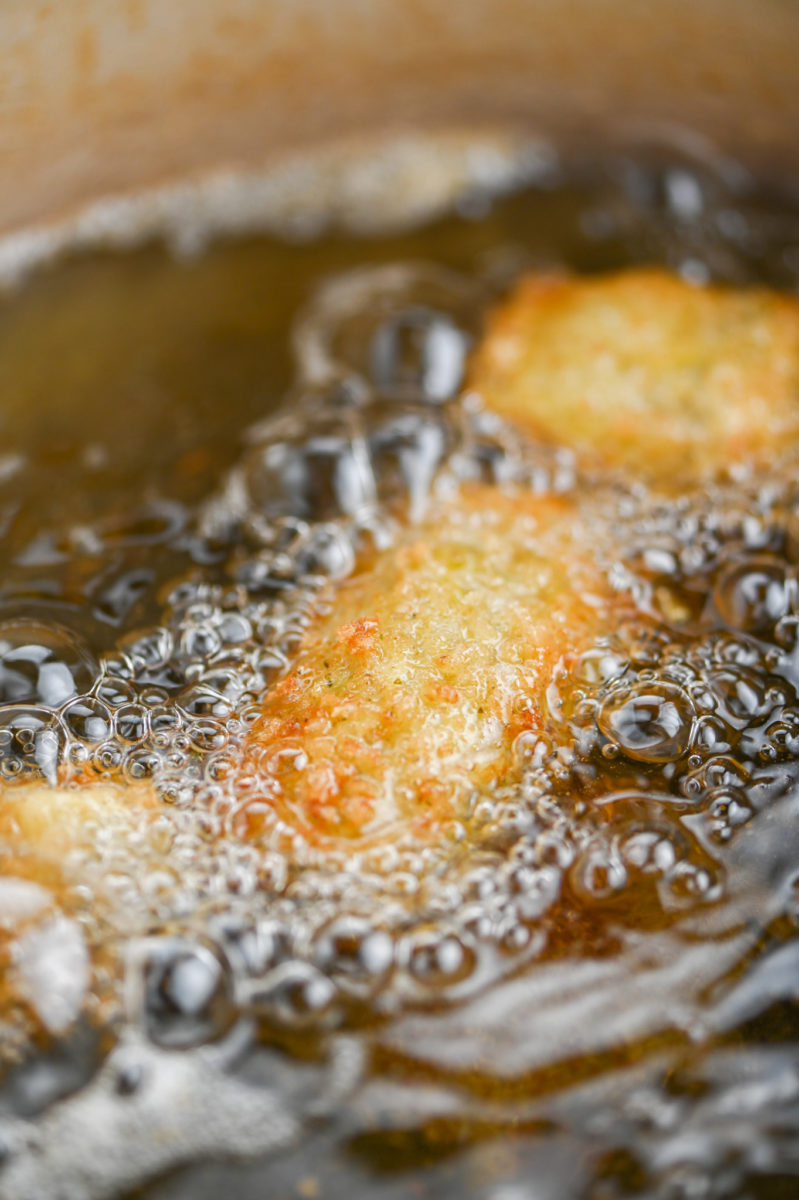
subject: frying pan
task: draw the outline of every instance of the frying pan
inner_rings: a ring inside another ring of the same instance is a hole
[[[348,205],[360,203],[351,175],[387,142],[424,144],[432,174],[437,145],[456,176],[465,169],[470,141],[507,149],[542,138],[575,148],[620,147],[654,141],[679,144],[697,158],[727,155],[758,174],[799,185],[799,86],[799,6],[789,0],[659,0],[658,4],[613,0],[122,0],[111,6],[105,0],[3,0],[0,11],[0,265],[13,271],[24,258],[47,257],[77,233],[87,240],[122,240],[113,213],[138,219],[142,231],[171,204],[178,214],[187,183],[196,183],[210,208],[224,206],[224,181],[231,172],[250,172],[263,179],[262,211],[230,216],[232,225],[285,222],[297,205],[309,204],[307,163],[322,164],[346,224]],[[422,178],[398,176],[401,187],[423,186],[429,207],[444,204],[453,178]],[[191,1177],[180,1195],[216,1195],[224,1177],[214,1174],[205,1185]]]

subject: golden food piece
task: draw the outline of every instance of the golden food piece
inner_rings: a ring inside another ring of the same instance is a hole
[[[80,785],[16,784],[0,791],[0,1025],[4,1037],[0,1060],[22,1053],[31,1036],[62,1035],[75,1023],[88,1004],[93,962],[78,915],[82,904],[81,893],[91,897],[92,918],[99,916],[110,901],[104,886],[107,850],[142,848],[138,834],[148,829],[161,804],[153,788],[142,784],[119,785],[112,782],[84,782]]]
[[[698,484],[740,468],[767,466],[799,441],[799,300],[765,289],[694,285],[662,270],[641,269],[594,277],[526,276],[490,318],[487,333],[472,360],[469,383],[490,408],[528,428],[535,436],[573,448],[585,466],[620,468],[640,478],[673,487]]]
[[[0,793],[0,846],[33,852],[40,858],[62,861],[69,850],[80,846],[90,850],[99,834],[106,837],[133,831],[141,824],[142,818],[156,811],[160,803],[153,789],[147,785],[137,784],[118,785],[112,782],[93,782],[77,787],[32,784],[12,786]]]
[[[393,549],[384,551],[334,594],[330,612],[311,629],[294,669],[271,691],[251,732],[250,750],[259,776],[258,798],[241,810],[237,827],[242,836],[260,836],[275,814],[317,847],[346,842],[386,844],[407,835],[418,846],[441,838],[452,820],[463,816],[466,799],[474,790],[503,783],[514,771],[514,742],[522,731],[543,729],[547,723],[546,689],[607,624],[608,591],[578,510],[570,501],[476,485],[436,507],[423,524],[406,529]]]

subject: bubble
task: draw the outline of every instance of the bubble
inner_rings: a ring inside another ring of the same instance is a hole
[[[225,696],[204,684],[199,684],[187,688],[178,694],[176,700],[183,712],[190,716],[201,717],[203,716],[225,718],[232,714],[233,708],[230,702]]]
[[[134,1011],[148,1036],[157,1045],[173,1049],[186,1049],[219,1039],[230,1028],[235,1016],[232,1000],[232,984],[228,971],[215,953],[204,945],[183,938],[150,938],[135,948],[128,991],[132,994]]]
[[[110,674],[101,678],[94,689],[95,696],[109,708],[114,709],[134,699],[136,694],[133,686],[125,679]]]
[[[765,732],[780,758],[796,759],[799,755],[799,710],[793,707],[786,707],[781,712],[778,719],[767,727]]]
[[[411,406],[389,406],[374,404],[365,414],[368,424],[368,443],[382,501],[389,503],[408,496],[411,519],[418,519],[423,515],[425,502],[429,495],[434,478],[446,455],[454,447],[454,434],[445,419]]]
[[[334,981],[342,992],[362,998],[371,997],[386,981],[394,961],[394,947],[392,939],[385,931],[375,928],[367,919],[353,916],[341,916],[323,928],[316,939],[315,962],[324,973]]]
[[[156,775],[162,764],[162,757],[157,751],[147,748],[142,748],[126,754],[123,759],[123,768],[126,775],[134,782],[151,778]]]
[[[248,996],[248,1009],[289,1028],[306,1028],[317,1024],[331,1013],[335,998],[336,990],[333,982],[311,964],[300,961],[293,961],[282,964],[253,987]]]
[[[301,371],[309,381],[325,383],[340,377],[373,378],[378,385],[389,389],[413,386],[429,389],[431,401],[445,400],[459,384],[467,338],[475,333],[483,298],[481,286],[474,280],[429,264],[390,264],[344,273],[320,289],[296,326],[294,342]]]
[[[421,931],[411,939],[407,952],[408,970],[416,981],[431,989],[450,988],[469,979],[477,965],[476,955],[473,948],[456,935],[434,929],[427,931]]]
[[[731,786],[711,789],[706,794],[707,807],[706,820],[710,837],[714,842],[721,843],[729,840],[737,829],[746,824],[755,813],[745,790]]]
[[[625,658],[617,652],[608,648],[603,647],[587,651],[581,657],[576,677],[589,684],[608,683],[624,674],[627,664]]]
[[[718,703],[718,712],[729,725],[736,729],[744,729],[752,723],[770,715],[778,708],[796,699],[793,690],[785,681],[744,666],[730,666],[711,671],[708,680]]]
[[[775,560],[750,558],[740,562],[730,563],[720,572],[713,593],[714,602],[723,621],[732,628],[751,633],[763,633],[773,629],[774,625],[788,614],[790,607],[790,590],[785,564]]]
[[[98,664],[77,637],[62,627],[23,619],[0,623],[0,703],[34,704],[56,709],[77,695],[90,689],[98,671]]]
[[[697,903],[714,904],[723,896],[724,886],[716,868],[710,864],[693,862],[689,859],[681,859],[658,883],[658,894],[664,910],[668,912],[678,912],[693,908]]]
[[[255,979],[264,976],[276,967],[292,958],[293,950],[293,940],[291,930],[287,924],[273,919],[254,920],[234,914],[223,913],[211,919],[210,928],[223,947],[228,960],[235,965],[237,971]]]
[[[0,775],[7,780],[35,777],[44,778],[48,783],[55,784],[58,778],[58,769],[66,742],[66,733],[63,723],[48,708],[31,706],[3,705],[0,709]]]
[[[209,753],[222,750],[227,745],[228,735],[223,725],[219,722],[206,719],[201,719],[193,722],[188,728],[188,733],[192,746],[201,753]]]
[[[137,704],[126,704],[117,709],[114,720],[116,734],[121,741],[130,744],[136,744],[144,740],[148,732],[149,716],[148,711],[144,706]]]
[[[433,403],[441,403],[452,398],[459,387],[463,377],[468,339],[449,316],[426,307],[416,306],[405,309],[379,326],[372,339],[370,359],[372,379],[382,393],[392,399],[423,399]]]
[[[343,579],[351,573],[355,565],[355,555],[351,539],[346,536],[342,530],[332,524],[322,524],[311,531],[300,548],[297,557],[297,566],[300,574],[322,574],[334,580]]]
[[[121,765],[124,757],[123,748],[113,741],[107,741],[98,746],[92,756],[92,760],[99,773],[113,774]]]
[[[70,736],[86,745],[93,745],[107,739],[112,731],[112,718],[110,709],[97,698],[86,696],[73,701],[64,708],[61,715]]]
[[[727,753],[730,749],[729,732],[724,722],[719,718],[712,716],[703,716],[698,719],[695,726],[694,743],[695,749],[701,753],[706,755]]]
[[[168,663],[173,650],[172,634],[167,629],[159,627],[151,630],[130,634],[119,641],[120,650],[130,662],[135,673],[139,675],[145,672],[156,672]]]
[[[177,708],[165,706],[157,706],[149,711],[149,725],[153,735],[164,735],[167,741],[172,734],[183,726],[183,716]]]
[[[581,900],[591,903],[606,901],[620,894],[627,887],[628,875],[624,861],[616,848],[601,843],[588,845],[580,854],[569,872],[569,880],[576,894]]]
[[[602,732],[619,746],[628,758],[645,763],[664,763],[676,760],[685,754],[690,744],[693,727],[694,711],[690,698],[683,690],[675,686],[642,682],[631,688],[612,692],[602,705],[596,720]]]
[[[298,419],[287,418],[273,431],[267,443],[250,451],[243,465],[243,478],[250,505],[267,516],[290,514],[308,519],[325,521],[340,515],[362,516],[373,508],[376,500],[375,483],[367,445],[354,423],[339,417],[318,418],[311,423]]]
[[[105,545],[116,548],[135,546],[152,546],[171,543],[185,527],[188,520],[188,511],[178,500],[162,498],[152,498],[139,508],[117,514],[106,519],[100,532]]]
[[[207,660],[218,654],[222,647],[222,640],[216,628],[207,621],[196,622],[188,622],[184,623],[180,630],[178,652],[180,658],[188,662],[195,662]]]
[[[92,596],[93,613],[104,623],[119,627],[134,613],[143,596],[151,589],[155,579],[155,573],[149,568],[132,567],[104,581]]]
[[[681,851],[681,847],[675,846],[675,831],[654,826],[633,828],[629,833],[619,835],[619,853],[622,861],[627,870],[640,875],[661,877],[673,867]]]
[[[218,623],[218,634],[220,639],[225,646],[235,646],[247,642],[253,635],[252,625],[248,618],[240,612],[224,612]]]
[[[573,848],[561,845],[551,857],[560,859],[558,863],[553,861],[539,867],[522,866],[515,869],[509,877],[509,886],[516,899],[516,908],[522,919],[529,921],[538,921],[553,905],[559,897],[561,889],[563,867],[569,864],[574,852]],[[547,849],[553,843],[549,843],[541,848],[542,855],[546,855]],[[537,844],[534,851],[540,850]]]

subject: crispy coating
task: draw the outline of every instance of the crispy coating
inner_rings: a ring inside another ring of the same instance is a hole
[[[103,884],[104,848],[111,846],[142,850],[141,834],[161,808],[155,789],[143,784],[100,782],[85,782],[76,787],[29,783],[0,789],[0,1022],[5,1042],[0,1048],[0,1061],[19,1052],[30,1037],[64,1033],[74,1022],[83,1008],[90,975],[89,955],[80,928],[73,915],[89,895],[94,917],[109,903]]]
[[[156,790],[149,785],[78,778],[72,785],[35,783],[17,784],[0,789],[0,878],[19,876],[44,887],[57,899],[77,885],[92,886],[102,880],[104,856],[110,848],[130,847],[132,853],[142,851],[154,817],[163,810]],[[0,927],[2,923],[2,906],[0,902]]]
[[[573,448],[585,466],[618,468],[667,488],[699,484],[744,467],[765,467],[799,440],[799,301],[766,289],[696,286],[662,270],[638,269],[597,277],[534,275],[522,279],[509,298],[491,315],[486,335],[472,360],[469,384],[491,408],[527,427],[535,436]]]
[[[323,846],[343,839],[382,843],[406,835],[423,844],[439,837],[451,819],[461,816],[470,792],[506,779],[513,771],[515,738],[523,731],[540,729],[547,723],[545,689],[607,621],[607,590],[576,508],[568,501],[473,486],[456,499],[440,504],[423,525],[408,528],[394,548],[381,554],[336,593],[329,613],[309,633],[295,669],[271,691],[250,737],[261,783],[258,800],[245,809],[240,827],[243,834],[257,835],[269,810],[314,844]]]
[[[41,858],[60,861],[71,847],[91,847],[99,829],[112,834],[130,832],[149,814],[157,811],[159,802],[153,789],[145,785],[92,782],[79,787],[51,786],[44,784],[16,785],[0,792],[0,844],[17,849],[34,850]]]

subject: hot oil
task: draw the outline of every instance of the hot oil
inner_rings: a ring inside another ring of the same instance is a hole
[[[3,929],[11,992],[4,1011],[6,1160],[0,1195],[115,1195],[207,1155],[257,1164],[191,1168],[149,1189],[147,1196],[215,1195],[233,1179],[237,1195],[479,1196],[780,1195],[796,1171],[799,1077],[795,1001],[797,693],[794,471],[728,484],[667,503],[641,489],[578,479],[570,456],[527,441],[459,394],[462,360],[488,306],[522,270],[563,265],[583,272],[657,260],[693,278],[797,286],[799,221],[789,201],[756,186],[735,167],[620,160],[553,170],[536,188],[502,200],[468,197],[463,212],[404,236],[284,243],[264,238],[214,244],[196,261],[177,263],[156,245],[122,256],[79,257],[35,278],[4,304],[0,335],[4,403],[1,769],[10,789],[57,779],[78,790],[95,778],[158,791],[159,810],[141,812],[119,838],[101,819],[89,840],[56,854],[9,848],[4,869],[28,915]],[[317,840],[262,800],[258,763],[247,751],[264,699],[291,667],[308,626],[333,604],[342,582],[402,541],[407,523],[477,479],[502,489],[577,496],[612,539],[602,569],[617,584],[616,621],[571,671],[551,680],[546,728],[518,736],[509,777],[469,795],[442,836],[425,843],[401,827]],[[96,1145],[87,1153],[79,1133],[91,1124]]]

